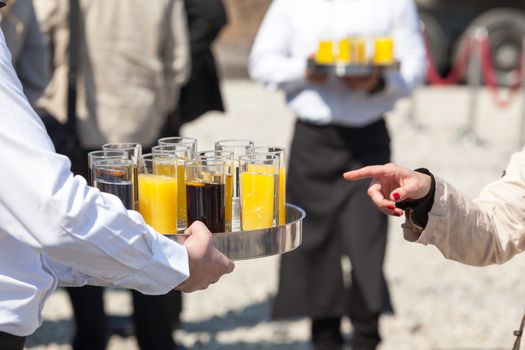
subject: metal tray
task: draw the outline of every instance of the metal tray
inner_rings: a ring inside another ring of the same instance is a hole
[[[395,62],[390,65],[357,64],[346,64],[342,63],[326,64],[320,64],[311,59],[308,62],[308,67],[316,72],[321,74],[332,75],[339,77],[359,77],[368,76],[376,74],[384,74],[385,72],[400,71],[400,62]]]
[[[213,234],[213,242],[216,248],[232,260],[246,260],[286,253],[295,249],[302,243],[302,222],[306,215],[303,209],[291,204],[287,204],[286,217],[286,224],[280,226],[264,229],[245,231],[238,231]],[[171,239],[182,243],[188,236],[180,233],[176,235],[165,235]]]

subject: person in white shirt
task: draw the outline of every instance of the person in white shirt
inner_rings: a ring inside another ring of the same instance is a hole
[[[1,166],[0,177],[0,292],[0,349],[22,349],[25,337],[31,334],[41,325],[43,304],[58,285],[67,286],[100,285],[135,289],[146,294],[164,294],[175,288],[187,293],[204,288],[235,268],[233,263],[212,246],[211,234],[202,223],[197,223],[188,228],[191,235],[182,246],[159,234],[146,224],[138,212],[126,210],[118,198],[88,186],[84,178],[71,174],[69,159],[56,153],[41,120],[32,109],[22,90],[22,86],[14,71],[4,37],[0,30],[0,162]]]
[[[300,248],[282,257],[279,287],[272,314],[276,318],[308,316],[312,319],[312,339],[316,349],[341,349],[343,345],[340,323],[343,316],[349,316],[353,324],[352,349],[375,349],[380,341],[378,322],[381,313],[392,311],[382,267],[386,245],[387,219],[366,199],[366,182],[345,183],[341,175],[345,171],[368,165],[388,163],[390,156],[389,134],[384,121],[384,114],[392,109],[397,100],[410,94],[423,80],[425,68],[425,58],[416,9],[412,0],[274,0],[260,28],[251,52],[249,72],[252,78],[270,88],[284,90],[288,105],[298,117],[291,148],[288,176],[287,200],[304,208],[308,214],[303,227],[303,243]],[[350,36],[391,36],[395,42],[395,56],[401,63],[401,71],[356,78],[340,78],[318,74],[307,69],[307,59],[314,54],[320,40],[339,40]],[[349,257],[351,264],[351,276],[344,278],[341,263],[342,256]],[[343,281],[351,280],[350,286]]]

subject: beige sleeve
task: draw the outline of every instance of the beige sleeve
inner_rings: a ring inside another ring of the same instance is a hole
[[[434,202],[426,228],[418,235],[417,229],[409,224],[404,225],[405,238],[425,245],[430,244],[434,245],[443,253],[446,258],[470,265],[481,266],[492,264],[502,264],[525,249],[525,150],[513,156],[506,170],[506,174],[500,179],[487,185],[475,200],[470,199],[457,189],[443,180],[436,177],[436,189]]]

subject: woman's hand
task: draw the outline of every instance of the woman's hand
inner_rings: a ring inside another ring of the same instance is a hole
[[[415,200],[420,199],[426,196],[430,190],[431,184],[431,179],[429,175],[413,171],[409,169],[393,164],[385,164],[387,165],[369,166],[353,171],[346,172],[343,177],[349,181],[353,181],[365,179],[372,179],[368,191],[369,196],[377,207],[384,213],[388,215],[401,216],[404,211],[396,207],[394,203],[406,200]]]

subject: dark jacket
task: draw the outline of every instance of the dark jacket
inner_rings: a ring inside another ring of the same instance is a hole
[[[223,4],[221,0],[187,0],[185,1],[190,37],[191,59],[192,65],[191,74],[187,85],[183,87],[179,102],[180,114],[182,123],[192,121],[208,111],[224,111],[224,107],[220,90],[218,73],[216,64],[211,49],[211,45],[227,22],[227,15]]]

